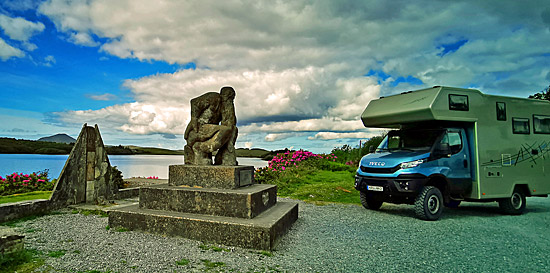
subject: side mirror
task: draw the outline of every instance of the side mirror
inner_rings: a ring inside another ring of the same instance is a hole
[[[373,153],[374,152],[376,148],[372,145],[368,147],[370,148],[368,149],[369,153]]]
[[[438,143],[434,152],[435,152],[436,155],[446,157],[450,157],[450,156],[452,153],[450,147],[451,146],[447,143]]]

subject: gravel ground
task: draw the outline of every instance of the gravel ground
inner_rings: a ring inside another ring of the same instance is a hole
[[[330,205],[318,206],[299,202],[299,219],[271,254],[240,248],[222,246],[223,250],[213,249],[214,245],[181,238],[173,238],[131,231],[121,232],[106,228],[108,218],[91,215],[73,214],[66,210],[64,214],[46,216],[18,224],[18,230],[26,234],[26,248],[39,250],[46,254],[52,251],[64,250],[65,254],[58,258],[48,257],[40,271],[67,272],[187,272],[191,271],[284,272],[550,272],[550,198],[527,198],[527,214],[519,216],[500,215],[497,203],[464,203],[457,209],[446,209],[441,219],[435,222],[422,221],[415,218],[412,206],[384,204],[381,211],[370,211],[355,205]],[[186,265],[177,265],[184,259],[190,262]]]

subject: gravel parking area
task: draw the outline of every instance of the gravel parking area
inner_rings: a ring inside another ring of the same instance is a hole
[[[208,244],[181,238],[172,238],[138,232],[107,229],[107,218],[93,215],[72,214],[69,209],[63,214],[45,216],[19,224],[17,229],[26,235],[26,248],[42,251],[47,258],[40,270],[58,272],[155,272],[224,271],[247,272],[550,272],[550,198],[527,198],[527,214],[519,216],[500,215],[497,203],[464,203],[457,209],[446,209],[441,219],[432,223],[415,219],[412,206],[384,204],[381,211],[370,211],[355,205],[329,205],[319,206],[301,202],[299,206],[299,219],[273,252],[267,252]]]

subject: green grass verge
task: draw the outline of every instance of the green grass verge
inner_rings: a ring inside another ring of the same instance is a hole
[[[354,189],[354,174],[348,171],[338,171],[316,170],[305,172],[292,172],[272,182],[278,186],[278,194],[282,197],[288,197],[309,202],[319,203],[328,202],[354,204],[360,204],[359,192]]]
[[[24,193],[5,196],[0,196],[0,204],[16,202],[27,200],[42,199],[49,199],[51,195],[52,191],[36,191],[34,192]]]
[[[34,272],[36,269],[44,264],[44,259],[40,258],[40,253],[35,250],[25,250],[21,251],[4,255],[0,255],[0,273],[9,272]]]

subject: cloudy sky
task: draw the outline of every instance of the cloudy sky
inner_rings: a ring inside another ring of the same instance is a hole
[[[106,144],[139,145],[181,149],[185,143],[182,136],[189,118],[189,99],[209,91],[218,91],[225,85],[233,86],[237,92],[236,103],[239,132],[238,147],[285,148],[303,148],[316,152],[328,152],[334,147],[358,142],[380,133],[363,127],[359,117],[370,100],[386,95],[438,85],[475,88],[485,93],[524,97],[544,89],[550,82],[550,4],[549,0],[531,1],[480,0],[464,1],[306,0],[278,1],[267,0],[183,1],[117,0],[49,1],[1,0],[0,9],[0,136],[31,139],[63,132],[76,138],[83,123],[98,124]]]

